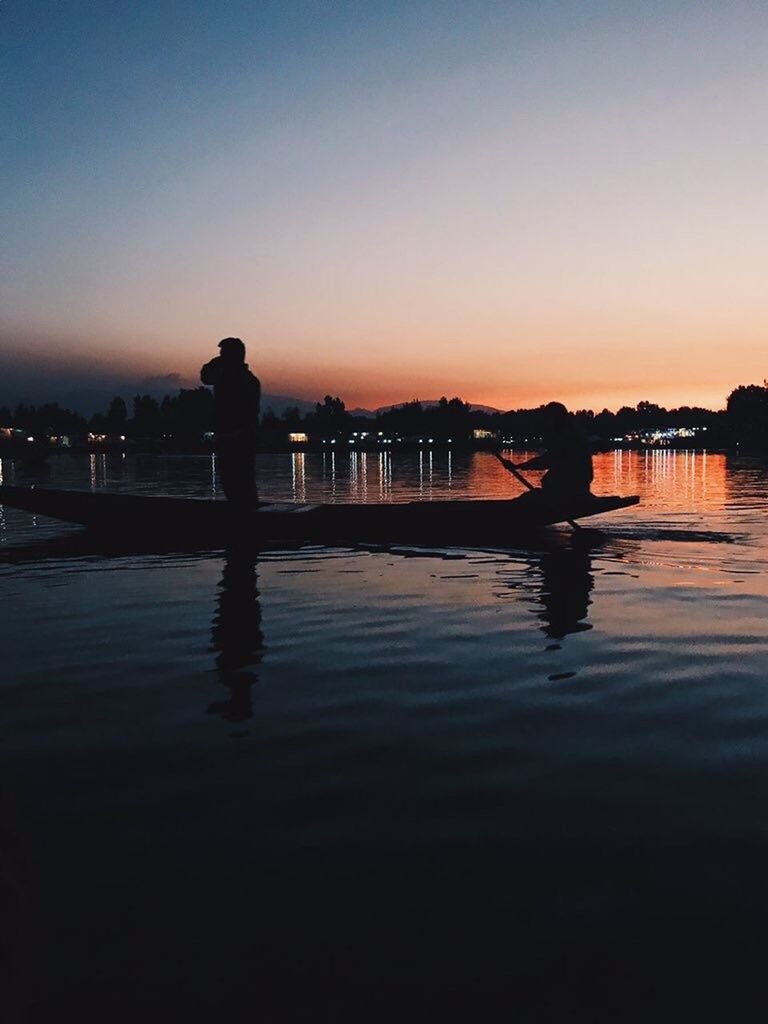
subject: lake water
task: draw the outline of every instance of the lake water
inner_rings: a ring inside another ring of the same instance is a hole
[[[552,530],[536,550],[309,547],[245,557],[224,551],[103,557],[75,529],[0,507],[2,766],[0,797],[0,948],[6,955],[7,1002],[27,1003],[29,1020],[305,1020],[436,1019],[457,1008],[473,1018],[529,1021],[645,1020],[723,1001],[732,1013],[760,985],[768,893],[768,471],[761,461],[715,454],[657,451],[596,456],[595,493],[638,493],[642,504],[595,521],[602,533],[572,538],[568,528]],[[261,494],[268,499],[347,501],[513,496],[520,488],[489,455],[435,453],[272,455],[260,460]],[[4,482],[206,496],[216,488],[209,457],[56,457],[43,472],[2,461]]]

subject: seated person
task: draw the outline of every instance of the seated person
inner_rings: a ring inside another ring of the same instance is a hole
[[[592,450],[589,441],[565,406],[558,402],[551,402],[544,408],[545,420],[544,440],[546,447],[545,453],[513,467],[517,469],[547,469],[541,481],[542,490],[547,496],[556,499],[588,498],[593,477]],[[508,460],[501,459],[506,465],[513,466]]]

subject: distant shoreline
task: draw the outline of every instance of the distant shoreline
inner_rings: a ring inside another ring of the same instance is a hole
[[[164,445],[148,442],[77,444],[61,447],[39,443],[0,442],[0,459],[41,462],[50,457],[63,458],[84,455],[169,456],[203,457],[216,455],[212,445]],[[506,440],[494,445],[468,442],[449,442],[439,439],[421,443],[412,441],[389,442],[378,444],[271,444],[258,449],[258,454],[338,454],[345,453],[378,454],[383,453],[444,451],[466,453],[499,450],[535,451],[544,447],[540,440],[529,442]],[[687,452],[758,456],[768,454],[764,450],[736,445],[707,445],[697,442],[685,444],[681,441],[663,444],[619,443],[608,446],[603,444],[596,447],[594,455],[616,452]]]

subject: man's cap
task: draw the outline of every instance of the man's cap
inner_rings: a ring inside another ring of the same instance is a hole
[[[240,338],[233,337],[229,337],[221,340],[218,344],[218,346],[222,354],[238,352],[237,353],[245,355],[245,346],[243,342]]]

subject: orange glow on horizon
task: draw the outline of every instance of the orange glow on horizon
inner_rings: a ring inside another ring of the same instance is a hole
[[[728,394],[738,385],[763,383],[762,356],[738,359],[738,350],[732,350],[727,374],[721,374],[712,357],[722,358],[721,351],[704,350],[698,362],[692,358],[690,372],[673,375],[669,358],[662,359],[660,380],[653,351],[645,362],[634,367],[635,356],[620,351],[612,361],[604,355],[585,362],[565,355],[536,358],[529,353],[518,361],[507,352],[486,361],[477,346],[451,352],[449,359],[427,359],[424,348],[413,346],[413,359],[392,360],[383,358],[380,350],[359,352],[347,365],[327,358],[313,346],[313,358],[303,358],[301,345],[277,354],[274,345],[259,345],[259,332],[240,332],[247,345],[247,359],[266,393],[317,402],[326,394],[339,395],[349,408],[374,409],[417,399],[430,402],[444,395],[503,410],[536,407],[551,400],[562,400],[570,409],[613,410],[647,401],[669,408],[692,404],[715,410],[724,408]],[[167,376],[169,389],[199,386],[199,367],[216,353],[217,342],[224,331],[185,343],[156,336],[138,345],[135,340],[106,335],[97,342],[56,338],[43,346],[43,338],[16,332],[9,335],[2,352],[9,365],[23,364],[31,375],[79,374],[85,383],[105,377],[134,383],[153,377],[159,384]],[[462,374],[462,355],[467,367]]]

